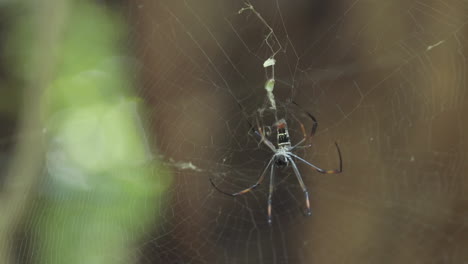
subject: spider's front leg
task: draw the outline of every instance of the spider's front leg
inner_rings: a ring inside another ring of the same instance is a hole
[[[268,147],[275,153],[276,153],[276,148],[273,143],[266,138],[260,126],[258,118],[257,119],[256,121],[257,125],[257,130],[254,130],[254,132],[259,138],[260,136],[260,142],[265,144]]]
[[[314,136],[316,132],[318,126],[318,122],[315,117],[304,109],[298,104],[294,101],[292,101],[292,103],[301,109],[312,121],[312,128],[310,133],[308,136],[305,130],[304,124],[294,115],[291,116],[297,121],[301,128],[301,130],[303,134],[303,139],[296,144],[290,149],[292,150],[304,143],[304,142],[309,141],[309,145],[307,146],[310,146],[310,142],[311,140]]]

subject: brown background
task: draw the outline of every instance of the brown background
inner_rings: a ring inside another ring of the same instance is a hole
[[[237,143],[247,136],[247,128],[235,126],[240,122],[238,103],[251,115],[263,102],[265,74],[261,66],[269,54],[261,44],[262,37],[268,33],[253,14],[236,15],[243,3],[234,1],[146,2],[132,14],[139,54],[145,63],[144,91],[154,111],[154,131],[159,151],[176,160],[205,163],[208,171],[204,173],[177,171],[172,200],[174,211],[168,210],[168,229],[154,236],[145,250],[155,262],[234,263],[463,263],[468,260],[467,204],[466,153],[467,106],[466,99],[466,4],[458,1],[332,1],[257,1],[252,3],[274,29],[286,50],[277,57],[277,77],[285,83],[277,84],[275,92],[280,102],[292,98],[317,117],[320,122],[315,149],[306,157],[331,168],[337,164],[332,143],[336,139],[342,148],[345,172],[339,176],[319,175],[304,167],[300,167],[312,194],[313,217],[304,218],[298,209],[304,202],[294,178],[290,177],[278,186],[274,198],[274,224],[270,229],[266,224],[266,187],[247,198],[230,199],[213,191],[206,178],[222,163],[221,157],[237,154]],[[262,167],[254,175],[244,176],[242,166],[227,165],[230,180],[248,179],[253,183]],[[235,191],[250,183],[246,180],[225,188]],[[269,154],[259,154],[246,160],[266,161]]]

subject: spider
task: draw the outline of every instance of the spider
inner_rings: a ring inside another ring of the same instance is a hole
[[[230,193],[223,191],[215,185],[210,177],[210,181],[214,188],[221,193],[233,197],[245,194],[253,190],[262,183],[265,178],[266,173],[269,167],[270,169],[270,179],[268,201],[268,222],[271,226],[272,220],[271,216],[272,206],[272,196],[274,189],[274,168],[283,168],[291,165],[295,175],[304,193],[306,202],[306,215],[309,216],[311,215],[310,203],[309,198],[309,193],[304,183],[301,175],[294,159],[298,160],[313,168],[323,174],[338,174],[342,172],[342,161],[341,152],[336,141],[335,144],[339,159],[339,169],[331,170],[324,170],[293,153],[293,151],[309,139],[313,137],[318,126],[317,120],[310,113],[306,112],[307,116],[312,119],[313,123],[312,129],[308,138],[303,124],[295,117],[296,121],[299,122],[304,138],[294,145],[292,145],[289,135],[287,123],[285,119],[281,119],[274,124],[277,134],[277,147],[270,141],[266,138],[257,120],[257,130],[253,130],[259,138],[268,148],[272,150],[273,154],[260,176],[255,184],[245,189],[235,193]]]

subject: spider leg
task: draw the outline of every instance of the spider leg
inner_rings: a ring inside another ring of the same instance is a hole
[[[269,189],[268,202],[268,224],[270,224],[271,226],[272,221],[271,217],[272,207],[272,196],[274,189],[274,165],[271,166],[270,181]]]
[[[296,144],[291,148],[291,150],[299,146],[303,143],[308,140],[311,140],[315,134],[316,131],[318,126],[318,122],[314,116],[305,110],[295,102],[293,101],[292,103],[294,104],[302,110],[313,122],[312,128],[310,133],[308,136],[305,130],[305,128],[302,122],[300,122],[298,118],[294,115],[292,115],[294,119],[298,122],[301,128],[301,130],[303,134],[303,139]]]
[[[297,148],[306,147],[304,146],[300,146],[302,143],[306,141],[306,138],[303,138],[302,140],[297,143],[289,149],[290,151]]]
[[[335,141],[335,146],[336,146],[339,158],[339,169],[331,170],[325,170],[318,167],[300,157],[299,156],[289,152],[288,154],[300,160],[301,161],[317,170],[319,172],[325,174],[337,174],[342,172],[342,159],[341,152],[339,148],[337,143]]]
[[[240,195],[247,193],[254,189],[263,182],[267,170],[270,166],[275,158],[275,156],[273,156],[269,161],[256,183],[248,188],[247,188],[243,190],[232,194],[224,191],[220,189],[220,188],[216,186],[211,178],[209,179],[213,187],[218,191],[226,195],[234,197]]]
[[[276,149],[273,143],[267,139],[263,133],[259,123],[258,117],[257,119],[256,117],[257,129],[258,130],[254,131],[256,135],[260,137],[261,142],[262,142],[267,146],[275,153],[276,153]]]
[[[293,168],[295,174],[297,178],[304,193],[306,201],[307,215],[310,216],[311,214],[310,203],[309,198],[309,194],[307,188],[304,183],[302,179],[301,175],[294,161],[288,156],[287,158],[290,162]]]
[[[292,101],[292,103],[301,109],[313,122],[313,124],[310,135],[309,136],[311,139],[314,136],[318,126],[318,122],[315,117],[304,109],[297,103],[294,101]],[[301,123],[302,130],[303,128],[303,132],[305,135],[305,131],[303,126]]]
[[[247,120],[247,122],[249,126],[249,130],[254,132],[255,135],[259,137],[260,143],[263,143],[268,147],[274,152],[276,153],[276,149],[273,143],[267,139],[264,135],[259,123],[258,117],[256,117],[256,119],[257,129],[254,128],[254,124],[253,126],[252,123]],[[240,109],[242,110],[244,108],[239,104]]]
[[[301,128],[301,130],[303,134],[303,139],[301,140],[289,149],[292,150],[299,146],[307,140],[307,135],[305,131],[305,128],[302,122],[300,122],[298,118],[294,115],[292,115],[294,119],[298,122]]]
[[[267,139],[266,138],[263,134],[263,133],[256,131],[255,130],[255,134],[259,136],[261,141],[262,142],[267,146],[274,152],[276,152],[276,149],[273,143]]]

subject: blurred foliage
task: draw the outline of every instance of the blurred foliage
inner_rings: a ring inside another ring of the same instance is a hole
[[[125,51],[126,23],[120,16],[95,1],[69,1],[58,50],[50,59],[55,61],[54,78],[42,98],[33,98],[41,101],[41,115],[45,138],[46,177],[40,182],[27,222],[33,220],[31,234],[34,238],[32,247],[37,249],[37,263],[131,263],[131,249],[158,219],[164,193],[171,181],[167,171],[153,156],[145,132],[144,104],[132,94],[137,83],[134,79],[137,63]],[[21,79],[27,79],[34,66],[27,63],[29,57],[36,52],[48,53],[48,50],[34,50],[33,15],[17,18],[10,38],[5,45],[12,74]],[[24,9],[34,15],[34,10],[28,9],[24,2]]]

